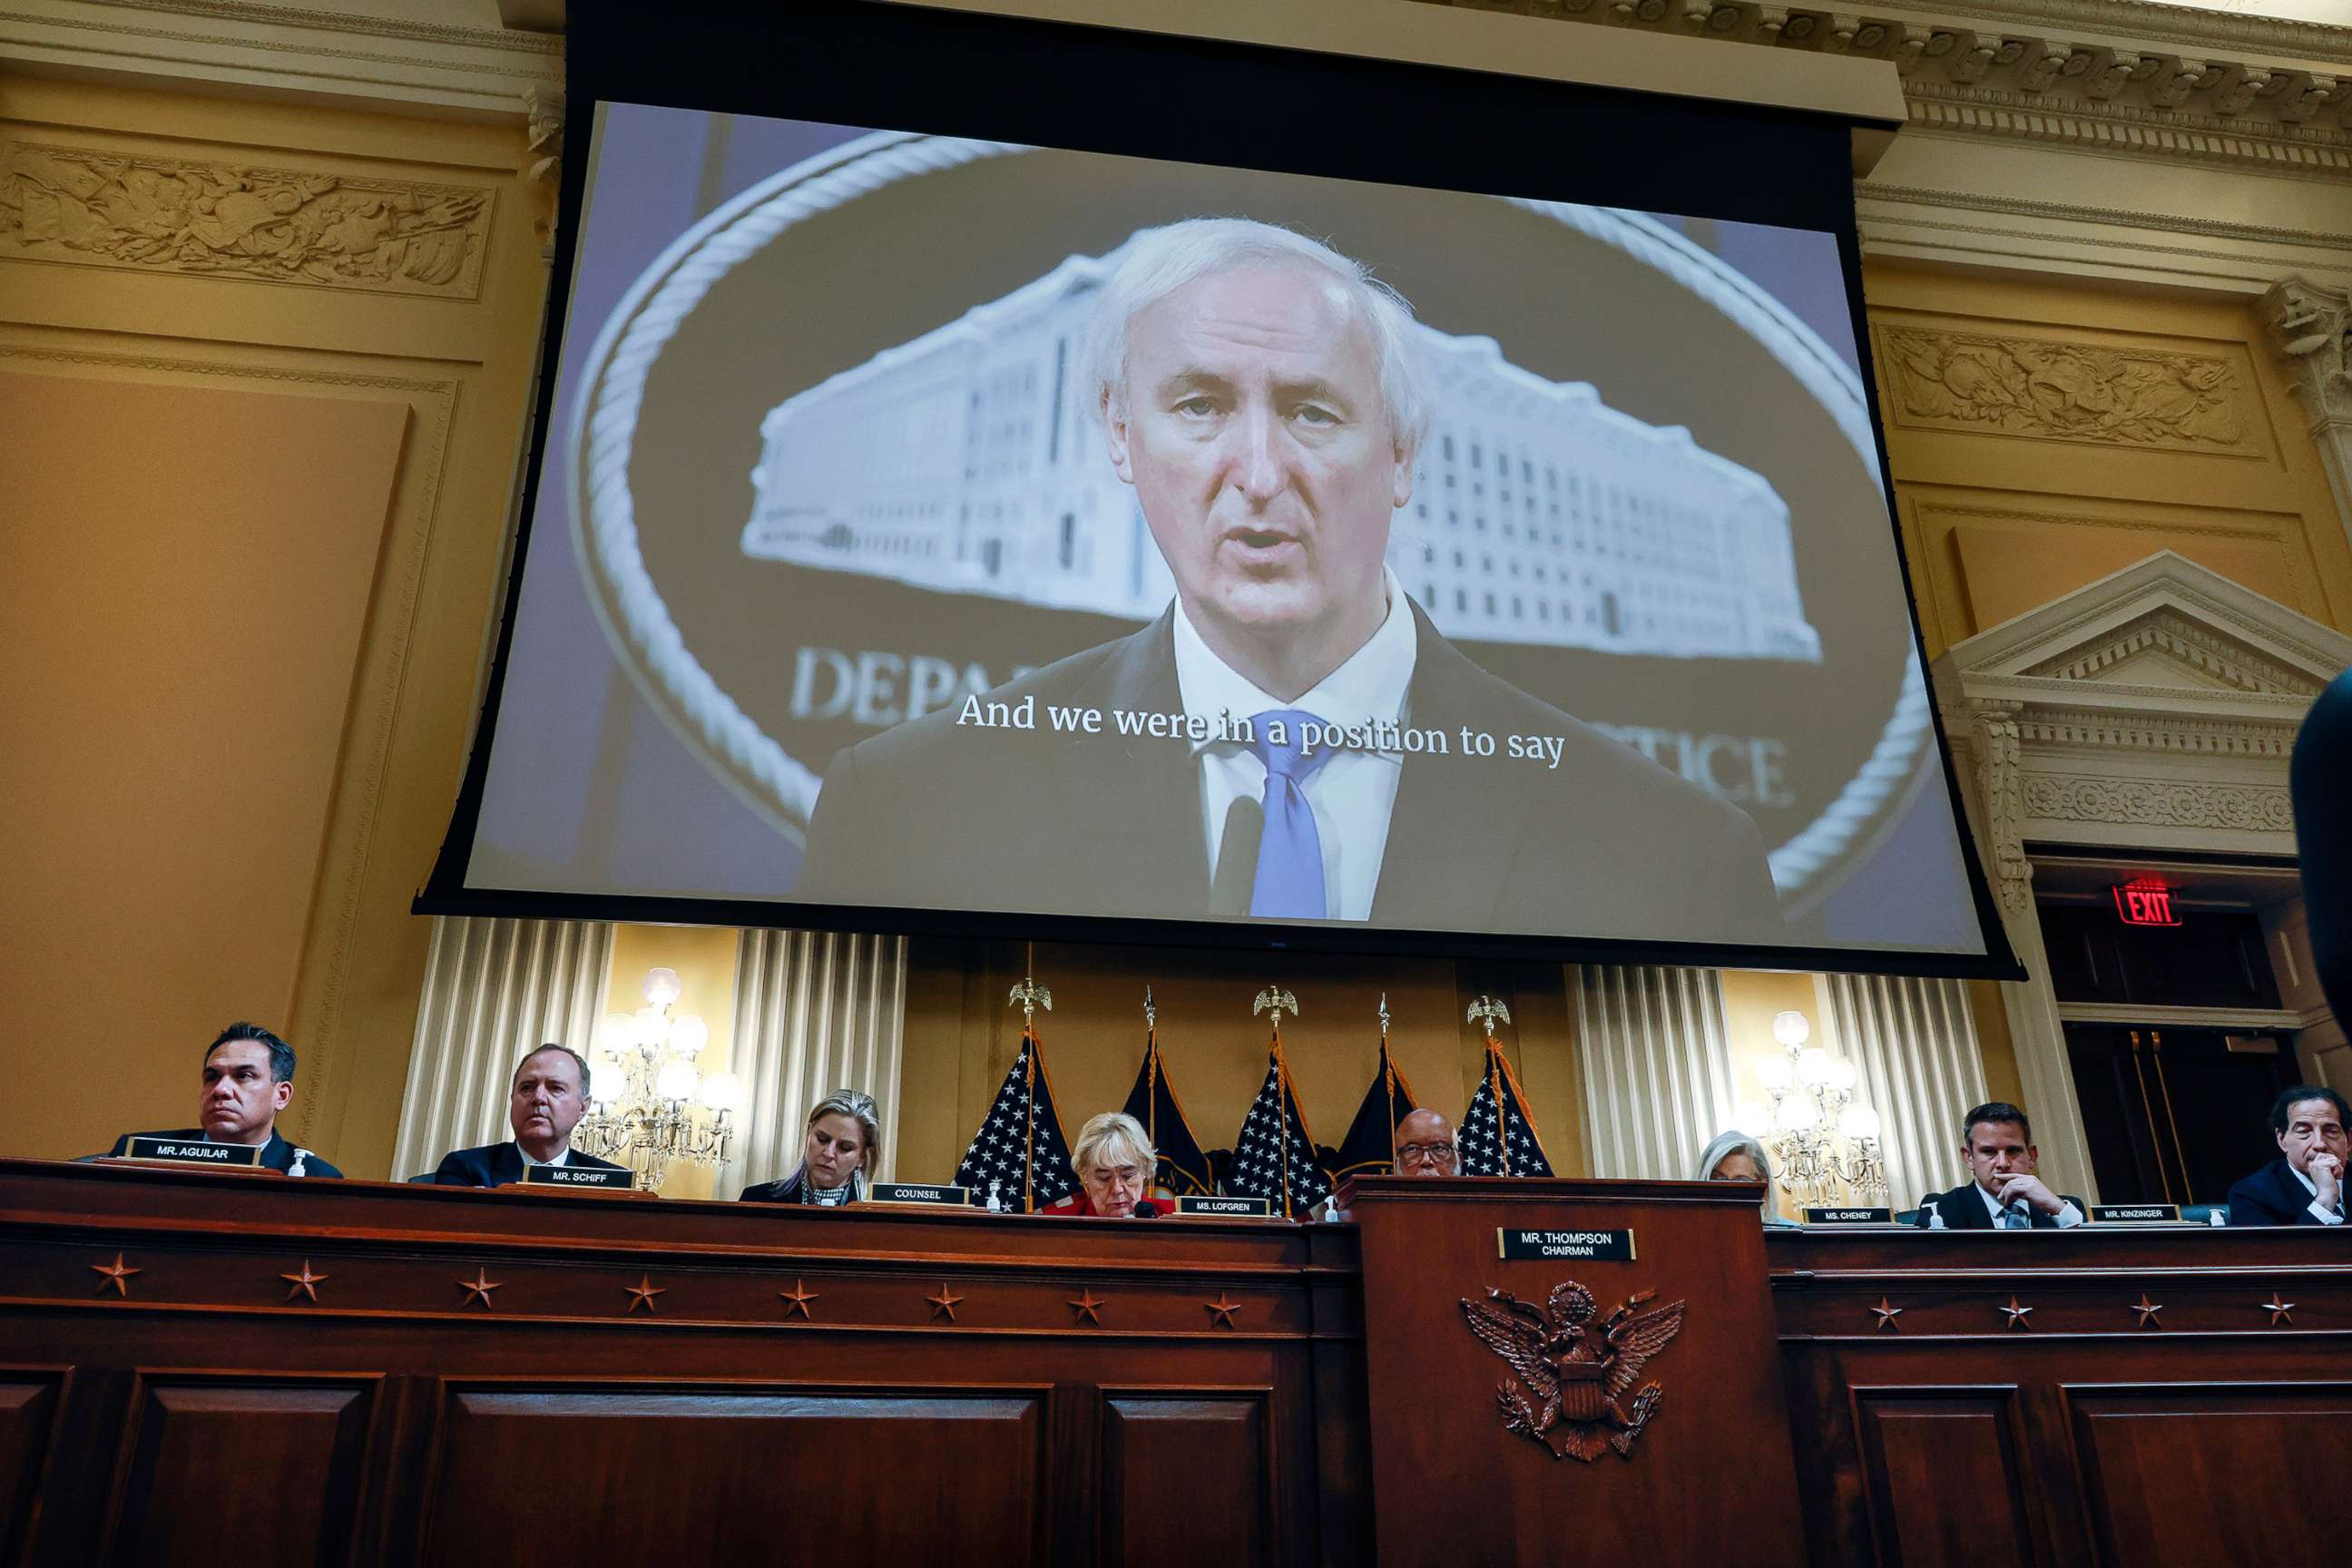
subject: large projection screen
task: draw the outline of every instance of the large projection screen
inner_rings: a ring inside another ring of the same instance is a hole
[[[572,15],[573,132],[543,414],[506,624],[454,828],[420,907],[906,929],[2010,973],[1926,689],[1863,353],[1844,128],[1798,117],[1409,68],[853,5],[672,33],[653,50],[627,12],[588,4]],[[1470,115],[1554,135],[1479,138]],[[1599,129],[1628,140],[1547,156]]]

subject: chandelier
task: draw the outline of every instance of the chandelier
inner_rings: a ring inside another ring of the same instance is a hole
[[[1885,1205],[1888,1193],[1880,1118],[1875,1110],[1851,1102],[1859,1070],[1852,1061],[1817,1047],[1807,1047],[1811,1024],[1802,1013],[1791,1010],[1776,1015],[1772,1034],[1785,1054],[1768,1058],[1758,1063],[1758,1078],[1772,1100],[1769,1108],[1741,1106],[1735,1123],[1764,1143],[1774,1163],[1779,1184],[1802,1205],[1832,1207],[1845,1200],[1870,1206]]]
[[[575,1129],[573,1143],[586,1153],[629,1166],[637,1190],[658,1193],[672,1163],[716,1168],[726,1163],[734,1131],[730,1115],[740,1100],[740,1082],[732,1073],[704,1074],[696,1060],[709,1040],[709,1027],[698,1016],[674,1012],[683,988],[676,971],[659,966],[648,972],[642,990],[646,1005],[632,1013],[607,1016],[592,1060],[588,1111]]]

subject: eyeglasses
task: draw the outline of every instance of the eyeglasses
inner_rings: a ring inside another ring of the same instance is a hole
[[[1399,1145],[1397,1152],[1400,1164],[1415,1164],[1419,1163],[1445,1164],[1453,1163],[1456,1155],[1456,1146],[1450,1142]]]

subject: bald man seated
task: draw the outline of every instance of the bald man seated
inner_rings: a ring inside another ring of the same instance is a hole
[[[1458,1175],[1458,1149],[1454,1127],[1442,1114],[1426,1108],[1412,1111],[1398,1124],[1396,1133],[1396,1174],[1418,1177]]]

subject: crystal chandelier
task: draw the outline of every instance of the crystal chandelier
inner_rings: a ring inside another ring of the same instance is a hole
[[[591,1106],[575,1131],[572,1143],[589,1154],[628,1165],[639,1191],[658,1192],[673,1162],[715,1168],[726,1163],[733,1134],[730,1115],[740,1099],[740,1081],[731,1073],[703,1074],[696,1060],[709,1040],[709,1028],[698,1016],[673,1012],[683,988],[675,970],[660,966],[649,971],[642,991],[646,1005],[632,1014],[608,1015],[592,1061],[588,1096]]]
[[[1758,1064],[1758,1078],[1771,1100],[1771,1107],[1741,1106],[1735,1124],[1763,1142],[1775,1164],[1778,1184],[1802,1205],[1833,1206],[1845,1200],[1874,1207],[1886,1204],[1888,1191],[1880,1116],[1870,1107],[1851,1103],[1859,1071],[1852,1061],[1807,1044],[1811,1025],[1802,1013],[1791,1010],[1776,1015],[1772,1033],[1785,1055],[1767,1058]]]

